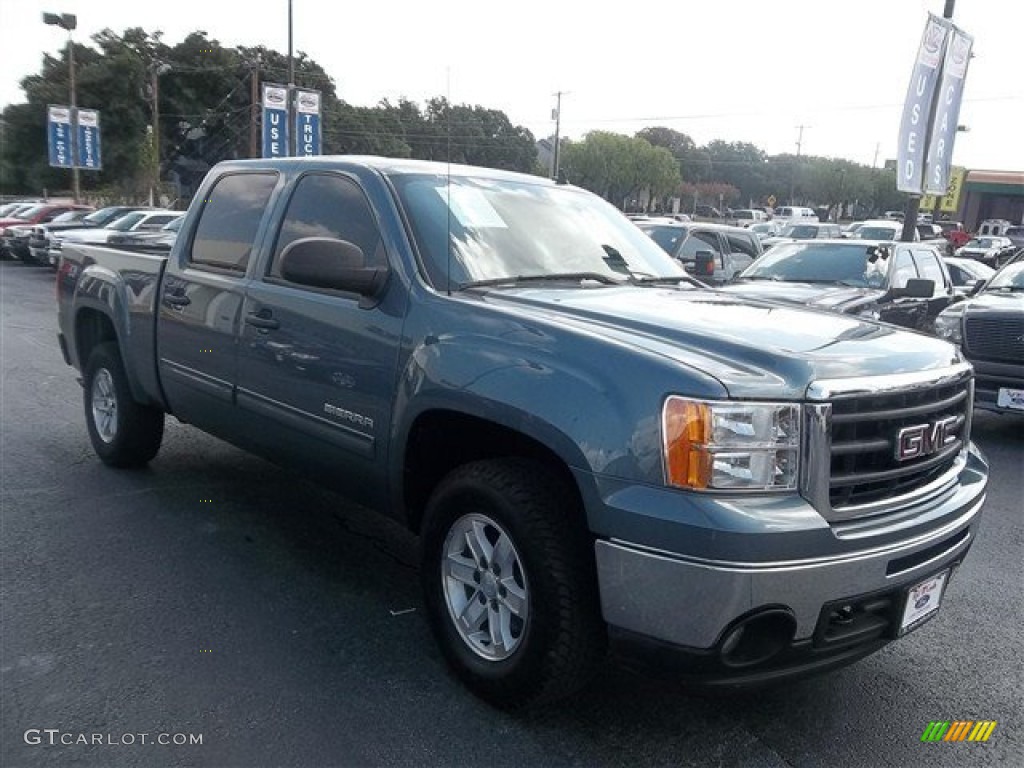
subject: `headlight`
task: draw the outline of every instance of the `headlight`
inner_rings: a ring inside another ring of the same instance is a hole
[[[946,340],[958,345],[962,344],[962,337],[961,324],[962,316],[958,313],[956,314],[939,314],[935,320],[935,332],[938,337]]]
[[[666,482],[674,486],[695,490],[774,490],[795,489],[798,480],[800,433],[800,406],[795,404],[772,403],[709,402],[670,396],[663,406],[662,425]]]

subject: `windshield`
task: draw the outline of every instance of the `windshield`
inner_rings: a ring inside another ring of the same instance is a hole
[[[762,256],[741,274],[742,278],[775,280],[790,282],[834,283],[858,287],[880,288],[885,284],[888,271],[890,251],[889,247],[851,244],[811,244],[791,243],[777,245]]]
[[[141,220],[145,214],[144,212],[131,212],[117,219],[105,228],[117,231],[127,231]]]
[[[759,224],[754,224],[749,227],[750,231],[751,231],[757,234],[765,233],[769,233],[774,231],[774,226],[770,224],[766,223],[757,223]]]
[[[47,205],[35,205],[17,212],[14,216],[15,218],[24,219],[30,219],[42,213],[49,208]]]
[[[574,188],[510,180],[459,177],[449,180],[443,175],[409,175],[394,177],[397,193],[407,211],[428,277],[434,286],[458,285],[507,277],[536,277],[574,273],[589,273],[619,280],[635,276],[685,276],[683,268],[618,211],[598,197]]]
[[[176,232],[180,229],[182,225],[184,220],[184,216],[180,216],[162,227],[162,231],[167,231]]]
[[[1017,261],[1002,268],[990,281],[986,287],[985,291],[996,290],[1003,290],[1024,291],[1024,261]]]
[[[859,239],[872,240],[896,240],[899,230],[895,227],[871,226],[861,226],[855,233],[855,237]]]
[[[818,231],[816,227],[805,225],[790,225],[783,230],[780,236],[795,239],[814,239]]]
[[[68,211],[59,215],[53,219],[52,223],[57,224],[77,221],[82,218],[83,212],[81,211]]]
[[[986,237],[974,238],[967,243],[965,247],[972,248],[983,248],[988,249],[996,246],[997,242],[994,238]]]
[[[659,226],[645,225],[640,227],[641,231],[651,238],[663,250],[670,255],[676,253],[680,242],[685,239],[689,232],[689,228],[674,226]]]
[[[123,207],[117,206],[113,207],[103,208],[87,215],[84,220],[90,224],[101,227],[128,213]]]
[[[0,218],[4,218],[12,215],[20,208],[24,207],[24,204],[16,203],[11,203],[0,206]]]

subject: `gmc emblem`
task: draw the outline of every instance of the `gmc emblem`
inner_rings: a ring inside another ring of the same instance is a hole
[[[950,416],[930,424],[924,424],[905,427],[899,431],[896,445],[895,458],[899,461],[904,461],[931,455],[941,450],[956,440],[955,429],[959,418]]]

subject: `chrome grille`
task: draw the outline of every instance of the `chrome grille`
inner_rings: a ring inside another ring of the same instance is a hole
[[[812,403],[806,408],[805,472],[801,480],[802,492],[826,518],[833,521],[883,513],[904,506],[923,494],[928,495],[946,486],[945,477],[960,460],[969,439],[974,396],[971,366],[963,363],[942,371],[892,375],[886,377],[815,382],[807,393]],[[923,455],[902,459],[897,455],[901,432],[932,435],[937,423],[943,423],[948,440],[924,451]]]
[[[968,317],[966,321],[964,343],[966,351],[973,358],[1013,363],[1024,362],[1024,318],[1003,316],[1005,317]]]

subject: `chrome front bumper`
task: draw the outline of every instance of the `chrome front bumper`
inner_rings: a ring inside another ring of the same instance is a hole
[[[795,641],[812,637],[826,604],[861,595],[907,587],[960,561],[973,541],[985,495],[963,487],[943,503],[960,507],[943,525],[905,540],[872,547],[869,543],[870,536],[850,535],[860,545],[843,554],[775,562],[732,562],[706,560],[677,553],[664,552],[618,540],[599,540],[595,547],[603,616],[610,625],[661,641],[693,649],[713,649],[731,623],[758,608],[779,607],[789,610],[796,620]]]

